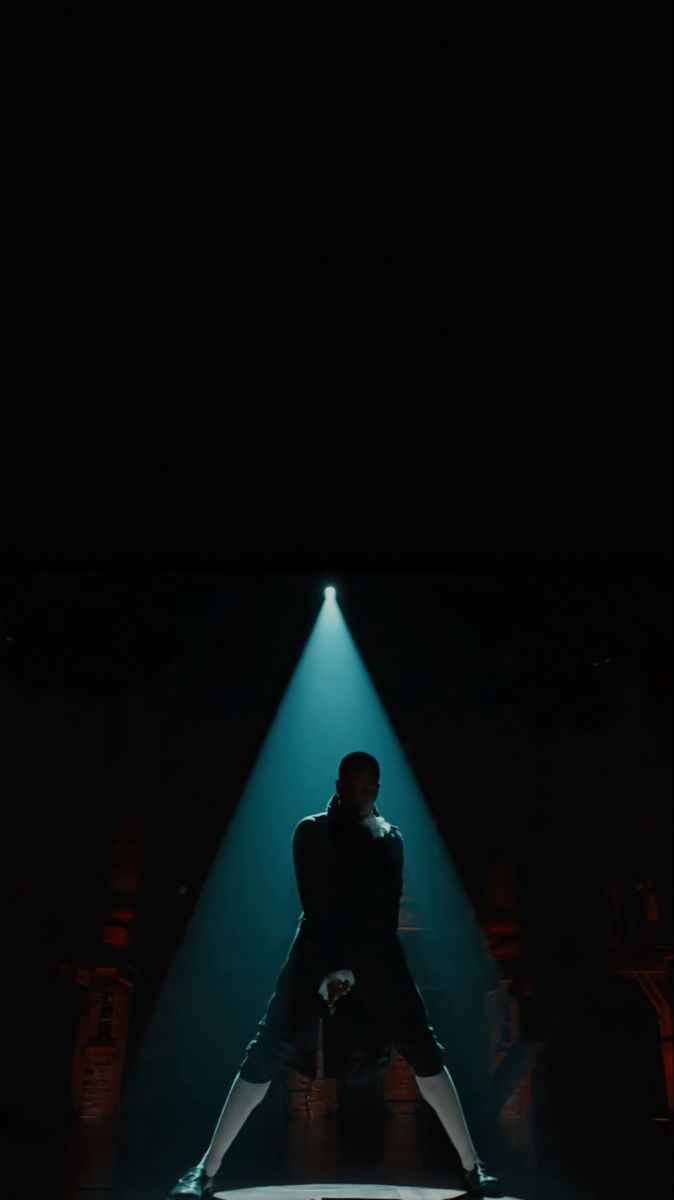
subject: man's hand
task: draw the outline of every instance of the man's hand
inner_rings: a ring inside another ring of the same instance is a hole
[[[329,1011],[332,1015],[335,1011],[337,1002],[342,996],[348,994],[352,986],[349,981],[335,980],[328,981],[328,1003]]]

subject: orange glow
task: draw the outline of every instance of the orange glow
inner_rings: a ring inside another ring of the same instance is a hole
[[[115,926],[109,925],[104,928],[102,938],[103,944],[117,947],[124,948],[130,945],[131,940],[129,931],[125,928],[121,926]]]
[[[117,908],[111,913],[114,920],[130,923],[133,919],[134,913],[132,908]]]

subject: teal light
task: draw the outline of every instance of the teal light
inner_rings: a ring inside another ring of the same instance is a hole
[[[138,1094],[166,1095],[174,1123],[197,1122],[195,1088],[209,1111],[219,1109],[225,1084],[232,1077],[264,1011],[302,911],[292,865],[291,840],[296,823],[307,814],[325,810],[342,756],[357,749],[374,754],[381,766],[381,790],[377,805],[383,816],[400,827],[405,843],[405,877],[400,936],[411,968],[426,999],[430,1018],[447,1050],[447,1060],[462,1078],[472,1075],[471,1058],[489,1055],[471,1036],[482,1037],[485,957],[482,934],[437,826],[338,606],[335,587],[327,586],[317,620],[262,745],[184,933],[147,1030],[136,1073]],[[447,763],[447,826],[451,831],[451,809],[467,801],[452,791],[452,763]],[[226,750],[218,786],[227,787]]]

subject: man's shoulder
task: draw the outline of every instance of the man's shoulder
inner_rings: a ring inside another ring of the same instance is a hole
[[[324,812],[317,812],[319,813],[310,814],[302,818],[298,823],[295,828],[293,836],[301,836],[308,833],[311,834],[312,830],[319,828],[327,821],[327,814]]]

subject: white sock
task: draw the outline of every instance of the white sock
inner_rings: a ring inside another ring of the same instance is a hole
[[[199,1164],[205,1167],[207,1175],[214,1176],[219,1169],[224,1156],[251,1113],[263,1099],[266,1094],[271,1082],[255,1083],[241,1079],[239,1072],[235,1078],[214,1131],[210,1145]]]
[[[472,1142],[456,1089],[446,1065],[441,1072],[435,1076],[425,1077],[415,1076],[418,1087],[423,1097],[435,1111],[458,1154],[465,1170],[472,1170],[478,1158],[477,1152]]]

